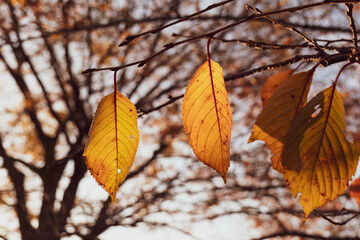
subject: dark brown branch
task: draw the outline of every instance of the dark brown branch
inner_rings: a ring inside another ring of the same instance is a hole
[[[224,78],[226,82],[227,81],[228,81],[240,78],[258,73],[266,70],[279,68],[285,66],[298,62],[303,61],[320,61],[322,58],[319,53],[315,55],[299,55],[287,60],[280,62],[263,66],[249,70],[242,72],[242,73],[230,75]]]
[[[88,74],[94,72],[108,70],[113,71],[117,71],[124,68],[131,66],[138,65],[138,67],[141,67],[149,62],[156,57],[171,49],[175,47],[192,41],[197,40],[204,38],[214,37],[217,34],[224,31],[232,28],[238,25],[248,21],[262,17],[273,15],[286,12],[294,12],[309,8],[317,7],[319,6],[336,3],[346,3],[354,1],[349,1],[343,0],[345,1],[323,1],[315,3],[298,6],[271,11],[259,14],[254,14],[233,23],[217,29],[213,31],[198,35],[181,41],[175,42],[171,42],[165,45],[163,49],[159,51],[145,59],[120,66],[113,67],[97,68],[90,68],[82,72],[82,74]]]
[[[146,65],[143,70],[138,81],[137,81],[135,85],[131,90],[128,96],[130,98],[131,98],[138,88],[145,80],[148,75],[155,70],[160,66],[161,66],[166,62],[164,61],[159,61],[157,64],[151,67],[150,65]],[[149,55],[153,55],[160,38],[160,36],[162,35],[158,34],[157,35],[151,44],[151,45],[149,48]]]
[[[281,13],[288,12],[294,12],[306,9],[334,3],[342,3],[355,2],[353,1],[348,1],[332,0],[334,1],[329,0],[325,0],[320,2],[293,7],[281,9],[263,13],[257,14],[252,15],[246,18],[233,23],[225,26],[209,33],[205,34],[206,37],[212,37],[218,33],[224,31],[228,29],[236,26],[247,21],[262,17],[264,17]]]
[[[94,53],[93,48],[92,32],[91,31],[87,31],[86,34],[86,42],[89,54],[88,59],[89,65],[91,64],[92,60],[96,54]],[[88,96],[92,96],[91,95],[93,92],[93,77],[92,75],[88,75],[87,77],[86,75],[86,83]],[[92,8],[89,7],[87,11],[86,18],[90,24],[91,25],[93,25],[92,14]],[[112,47],[110,46],[107,51],[107,53],[102,56],[99,62],[103,61],[110,55],[112,51]],[[116,44],[114,40],[114,45]]]
[[[334,225],[338,225],[340,226],[344,225],[353,219],[359,216],[360,214],[360,212],[355,213],[355,214],[346,220],[345,220],[341,222],[337,222],[331,219],[325,215],[316,210],[314,210],[314,213],[327,221]]]
[[[72,108],[70,105],[69,99],[66,92],[64,85],[62,79],[63,81],[62,75],[60,69],[61,69],[60,64],[57,59],[53,46],[50,43],[48,39],[49,38],[44,37],[45,35],[45,33],[42,26],[40,22],[38,22],[37,25],[42,35],[41,35],[44,42],[45,46],[47,49],[50,56],[50,62],[55,74],[55,78],[59,85],[62,92],[62,96],[61,96],[66,105],[68,110],[71,112]],[[39,21],[39,17],[37,20]]]
[[[0,234],[0,239],[6,240],[10,240],[5,236]]]
[[[24,239],[30,238],[34,233],[34,229],[31,225],[29,221],[29,215],[28,211],[26,207],[26,196],[25,192],[24,183],[25,178],[24,174],[17,170],[14,165],[15,159],[7,155],[7,154],[2,144],[2,139],[0,134],[0,155],[3,159],[3,166],[7,171],[15,190],[16,194],[16,198],[17,200],[14,206],[18,217],[20,228],[21,233]]]
[[[181,18],[181,16],[172,16],[166,15],[159,17],[148,17],[140,19],[118,19],[110,21],[104,24],[100,23],[94,23],[90,25],[76,25],[73,27],[69,27],[49,32],[44,32],[39,36],[30,37],[21,39],[23,42],[31,40],[35,40],[41,38],[48,38],[55,35],[66,35],[84,31],[88,32],[95,31],[101,29],[118,26],[120,24],[125,24],[129,26],[137,24],[146,23],[162,22],[174,20]],[[279,20],[278,22],[284,25],[317,31],[343,32],[348,32],[348,28],[338,27],[313,25],[296,23],[285,22]],[[224,15],[211,15],[209,16],[200,16],[188,19],[187,21],[206,21],[213,20],[236,21],[244,18],[238,16]],[[263,19],[256,19],[255,21],[265,22],[269,20]],[[357,31],[358,34],[360,31]]]
[[[298,209],[299,210],[292,208],[277,208],[273,210],[265,212],[264,211],[260,211],[259,208],[255,207],[243,207],[242,209],[238,210],[232,210],[224,211],[220,213],[210,214],[211,215],[206,215],[203,217],[195,217],[194,221],[212,220],[228,215],[232,215],[245,214],[249,216],[254,216],[259,217],[259,215],[264,215],[273,217],[274,216],[279,213],[286,213],[290,214],[294,216],[298,216],[299,217],[304,215],[302,210]]]
[[[69,160],[73,158],[77,155],[83,152],[83,148],[78,148],[80,149],[77,149],[73,151],[69,152],[67,156],[63,158],[55,160],[53,164],[58,165],[63,164]]]
[[[178,231],[188,236],[189,236],[194,239],[201,240],[202,240],[202,239],[195,236],[188,231],[187,231],[175,226],[173,226],[167,223],[159,223],[155,222],[143,221],[143,223],[145,223],[150,226],[163,227],[165,227],[173,229]]]
[[[222,2],[221,2],[214,4],[213,4],[202,10],[186,16],[182,17],[178,20],[168,24],[162,26],[155,29],[150,30],[139,34],[133,35],[126,37],[125,41],[119,44],[119,46],[124,46],[131,42],[133,40],[139,37],[149,34],[149,33],[154,34],[159,32],[166,28],[187,20],[193,17],[201,14],[206,12],[210,10],[221,6],[234,1],[235,0],[227,0]]]
[[[316,46],[308,44],[309,43],[295,44],[284,44],[270,43],[258,41],[241,39],[226,39],[215,37],[211,39],[217,41],[224,43],[237,43],[242,44],[247,47],[259,50],[271,50],[275,51],[287,49],[316,49],[318,48],[326,50],[338,51],[338,52],[342,51],[346,51],[350,52],[350,50],[354,49],[351,47],[336,47],[328,46],[329,43],[343,41],[348,42],[352,40],[343,39],[335,40],[322,40],[314,39],[314,41],[325,41],[327,45],[320,45]],[[186,36],[179,34],[173,33],[172,36],[177,37],[182,36],[180,37],[190,38],[193,36]]]
[[[317,42],[326,42],[325,46],[327,46],[332,43],[344,42],[348,42],[350,43],[353,41],[349,39],[345,39],[343,38],[334,40],[322,39],[315,38],[313,39]]]
[[[108,210],[111,205],[112,200],[109,196],[103,203],[102,209],[101,209],[99,214],[94,225],[91,228],[91,232],[87,235],[88,237],[83,239],[94,239],[94,236],[97,236],[110,227],[107,223],[106,220],[109,216]],[[165,150],[168,145],[165,143],[161,143],[159,147],[155,152],[154,150],[152,157],[141,165],[138,169],[132,171],[127,175],[126,179],[130,179],[135,177],[142,173],[146,167],[150,165],[158,156],[160,154]]]
[[[39,216],[39,225],[38,229],[45,234],[59,234],[60,228],[56,213],[54,210],[54,203],[56,199],[56,193],[60,179],[61,179],[63,172],[66,166],[65,162],[57,165],[53,165],[53,161],[49,162],[48,161],[40,171],[40,176],[42,180],[43,184],[43,192],[42,203]],[[53,152],[52,157],[56,154]]]
[[[142,116],[158,110],[178,100],[179,99],[183,98],[184,94],[174,97],[170,97],[170,99],[166,102],[154,108],[153,108],[146,110],[140,110],[140,113],[138,115],[139,117],[143,117]]]
[[[281,23],[268,16],[265,16],[266,20],[267,19],[275,25],[279,25],[284,27],[297,34],[298,35],[311,45],[314,46],[315,46],[314,42],[311,40],[301,32],[295,28],[291,26],[287,25],[283,23]],[[246,8],[255,12],[259,14],[260,14],[263,12],[257,8],[251,6],[247,4],[246,7]]]
[[[75,200],[76,198],[76,194],[79,184],[81,180],[85,174],[87,169],[84,161],[83,160],[81,152],[80,152],[73,158],[74,160],[74,172],[70,180],[70,182],[67,188],[64,192],[63,200],[61,202],[61,207],[57,215],[58,215],[60,230],[61,232],[65,230],[66,221],[67,219],[70,215],[70,211],[73,209]]]
[[[283,231],[275,233],[266,235],[262,237],[253,239],[254,240],[258,240],[271,239],[277,237],[299,237],[308,239],[325,240],[359,240],[359,238],[357,237],[325,237],[320,235],[314,234],[308,234],[303,232],[297,231]]]
[[[9,41],[7,41],[10,45],[13,50],[13,51],[18,63],[18,68],[20,69],[22,63],[24,62],[28,63],[29,66],[34,76],[41,88],[45,99],[50,112],[53,117],[57,120],[60,127],[64,128],[63,122],[60,119],[56,112],[53,110],[51,101],[50,100],[43,84],[40,79],[38,74],[33,65],[29,57],[25,52],[23,46],[23,42],[21,41],[19,23],[17,18],[15,15],[15,11],[12,5],[9,1],[6,1],[9,8],[13,26],[13,29],[17,37],[18,41],[18,45],[16,48],[14,45],[10,40],[10,36],[8,34],[5,29],[3,29],[6,34],[6,39]],[[66,136],[67,138],[67,134],[65,132]]]
[[[65,51],[65,58],[66,68],[68,76],[68,81],[72,87],[73,95],[73,99],[75,103],[76,111],[79,114],[74,114],[76,117],[77,124],[79,128],[79,135],[78,140],[81,141],[83,136],[87,131],[91,123],[87,115],[83,106],[83,103],[80,98],[80,88],[77,80],[73,74],[72,69],[73,60],[70,54],[69,39],[66,35],[63,43],[63,47]],[[68,12],[70,7],[71,7],[72,1],[70,1],[63,5],[62,14],[64,21],[65,26],[68,26],[70,16]]]
[[[353,43],[354,47],[357,48],[358,46],[357,34],[355,22],[353,16],[353,4],[349,3],[348,3],[346,4],[345,4],[347,8],[346,14],[348,17],[350,21],[350,28],[352,33]]]
[[[16,162],[17,162],[25,166],[29,169],[35,173],[39,174],[39,168],[38,168],[31,164],[23,161],[22,160],[13,158],[13,161]]]
[[[176,82],[172,85],[162,90],[154,96],[150,98],[151,94],[154,94],[157,89],[159,89],[160,84],[165,80],[172,76],[173,74],[177,73],[176,70],[177,63],[173,63],[169,71],[169,74],[165,74],[162,78],[160,78],[154,86],[148,90],[146,94],[143,94],[143,97],[142,97],[137,101],[135,105],[140,112],[141,112],[142,107],[144,102],[151,103],[152,103],[159,98],[166,95],[166,94],[172,90],[176,89],[178,86],[178,82]]]
[[[168,147],[168,144],[163,142],[161,142],[159,148],[155,151],[153,153],[152,157],[135,170],[130,172],[127,176],[126,179],[130,179],[135,177],[140,174],[140,173],[144,171],[144,169],[150,165],[158,156],[160,154]]]
[[[183,21],[187,20],[192,17],[195,16],[199,15],[206,11],[210,8],[219,7],[214,4],[203,10],[184,17],[174,22],[155,29],[150,30],[136,35],[132,35],[127,37],[125,41],[120,44],[119,46],[123,46],[128,44],[132,40],[144,35],[151,33],[156,33],[168,27]],[[324,1],[312,4],[305,5],[296,7],[288,8],[289,9],[284,11],[280,10],[274,11],[274,13],[260,14],[258,15],[262,15],[257,17],[260,17],[275,14],[283,12],[293,12],[301,10],[306,8],[318,6],[327,4],[342,3],[357,2],[355,1],[351,1],[331,0],[324,0]],[[219,4],[223,5],[231,1],[225,1],[220,3]],[[216,33],[212,34],[212,36],[219,32],[215,31]],[[238,23],[233,26],[240,24]],[[254,15],[250,16],[252,18],[253,16]],[[220,32],[223,31],[222,29]],[[241,19],[240,22],[242,21]]]
[[[6,68],[10,74],[14,79],[22,93],[25,100],[27,104],[25,111],[29,116],[33,123],[35,127],[37,135],[40,141],[43,145],[47,145],[46,144],[49,139],[49,137],[45,134],[43,130],[40,122],[36,114],[36,111],[34,107],[34,101],[32,97],[29,89],[23,78],[18,72],[11,68],[7,61],[5,59],[1,52],[0,53],[0,59],[4,64]]]
[[[100,211],[99,215],[98,215],[95,223],[91,228],[90,232],[88,235],[89,237],[87,238],[83,237],[83,239],[94,239],[94,236],[97,236],[106,230],[108,227],[106,220],[108,217],[108,210],[112,201],[110,197],[108,197],[107,200],[103,201],[101,210]]]
[[[41,89],[48,108],[50,113],[58,123],[59,127],[63,132],[68,143],[70,144],[69,136],[68,135],[65,129],[65,127],[64,123],[60,118],[58,114],[55,111],[52,106],[52,104],[49,98],[49,95],[45,88],[45,87],[40,78],[38,73],[35,68],[30,58],[25,52],[24,48],[23,47],[23,42],[19,41],[19,45],[16,49],[10,41],[10,44],[14,52],[18,51],[18,54],[15,54],[19,64],[21,64],[21,60],[22,61],[26,62],[29,66],[33,75],[35,78]],[[15,29],[15,31],[18,37],[20,37],[19,29]],[[16,19],[14,16],[14,21],[16,21]],[[19,24],[15,24],[16,27]]]

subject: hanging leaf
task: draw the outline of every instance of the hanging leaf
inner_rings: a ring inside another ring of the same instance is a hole
[[[85,158],[88,169],[99,185],[107,191],[111,197],[113,204],[120,184],[124,181],[133,163],[139,142],[139,132],[137,126],[137,112],[135,107],[130,100],[117,91],[101,99],[97,109],[89,133],[89,137],[83,155]]]
[[[273,75],[267,79],[262,88],[261,93],[260,93],[263,105],[263,109],[266,103],[270,98],[273,94],[276,89],[282,82],[286,80],[291,76],[294,71],[294,70],[291,69],[289,70],[282,71]]]
[[[288,184],[294,196],[301,192],[300,203],[303,207],[306,217],[316,208],[333,199],[344,192],[356,170],[357,164],[359,157],[359,150],[358,146],[348,142],[344,134],[345,127],[343,102],[335,87],[331,86],[321,92],[313,99],[299,112],[291,126],[288,134],[284,143],[282,161],[284,168],[284,177]]]
[[[351,183],[349,191],[350,195],[350,197],[351,197],[355,200],[359,207],[360,207],[360,177],[358,178],[357,178]]]
[[[184,129],[190,144],[199,160],[208,165],[220,173],[226,184],[226,173],[230,164],[230,155],[229,151],[232,123],[232,114],[225,85],[221,66],[212,60],[208,60],[198,68],[188,84],[184,97],[182,107],[182,117]]]
[[[271,160],[274,169],[280,172],[283,172],[283,168],[281,162],[281,155],[283,147],[283,143],[291,125],[300,109],[306,104],[309,88],[311,84],[314,71],[314,69],[308,70],[310,71],[295,74],[284,80],[285,79],[273,80],[281,82],[270,98],[266,103],[264,108],[258,117],[252,130],[252,134],[249,139],[249,143],[258,140],[263,140],[267,145],[271,151],[272,155]]]

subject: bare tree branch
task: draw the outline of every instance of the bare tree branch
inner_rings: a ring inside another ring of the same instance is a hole
[[[254,238],[254,240],[260,240],[269,239],[277,237],[300,237],[309,239],[326,240],[357,240],[360,238],[354,237],[325,237],[320,235],[312,234],[308,234],[303,232],[293,231],[285,231],[283,232],[279,232],[271,234],[258,238]]]
[[[357,38],[357,34],[355,22],[353,16],[353,4],[349,3],[346,3],[346,5],[347,9],[346,14],[348,17],[350,21],[350,27],[352,34],[353,40],[353,44],[356,49],[358,46]]]
[[[3,166],[7,171],[13,185],[16,193],[17,201],[14,207],[18,216],[21,234],[22,234],[25,240],[31,237],[35,230],[31,225],[29,221],[29,215],[28,211],[26,207],[26,196],[24,186],[24,178],[25,178],[24,174],[17,170],[14,165],[14,159],[8,156],[2,144],[2,139],[0,134],[0,155],[3,159]]]

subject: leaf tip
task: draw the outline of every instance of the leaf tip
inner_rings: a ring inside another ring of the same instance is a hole
[[[83,151],[82,155],[85,159],[85,161],[88,155],[86,152],[86,147]]]
[[[226,175],[222,175],[222,176],[224,183],[225,185],[226,183]]]
[[[310,212],[303,212],[305,213],[304,222],[307,222],[305,221],[309,218],[308,217],[312,211]]]
[[[112,205],[114,205],[116,197],[116,192],[112,193],[114,194],[110,194],[110,196],[112,200]]]
[[[253,142],[257,139],[254,139],[253,134],[253,132],[250,137],[249,137],[247,142],[248,144]]]

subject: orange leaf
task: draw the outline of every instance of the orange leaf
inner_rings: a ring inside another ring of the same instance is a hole
[[[345,127],[343,102],[335,87],[331,86],[321,92],[314,98],[303,108],[299,112],[290,128],[289,132],[284,143],[282,158],[282,163],[284,167],[284,177],[288,184],[294,196],[301,192],[300,203],[303,207],[306,217],[316,208],[334,199],[345,191],[349,182],[355,173],[359,157],[359,145],[348,142],[344,134]]]
[[[208,165],[220,173],[226,184],[226,173],[230,164],[230,142],[232,123],[232,114],[225,85],[221,66],[212,60],[208,60],[198,68],[188,84],[184,97],[182,107],[182,117],[184,129],[190,144],[199,160]]]
[[[280,84],[291,76],[294,71],[295,70],[290,69],[290,70],[281,71],[281,72],[275,74],[268,78],[266,82],[264,84],[261,91],[261,97],[263,105],[263,109],[268,100],[273,94],[276,89]]]
[[[139,132],[137,126],[137,112],[135,107],[130,100],[117,91],[104,97],[99,104],[89,132],[89,137],[83,155],[85,158],[88,169],[99,185],[103,187],[110,195],[113,203],[120,184],[124,181],[133,163],[139,142]]]
[[[355,200],[359,207],[360,207],[360,177],[358,178],[356,178],[351,184],[349,189],[349,193],[351,197]]]
[[[249,139],[249,143],[258,140],[263,140],[267,145],[271,151],[272,155],[271,159],[273,168],[279,172],[283,172],[283,168],[281,162],[281,156],[283,147],[283,143],[291,125],[294,120],[296,115],[307,102],[307,97],[314,71],[312,68],[310,71],[295,74],[284,80],[281,83],[275,90],[257,119],[252,130],[252,134]]]

